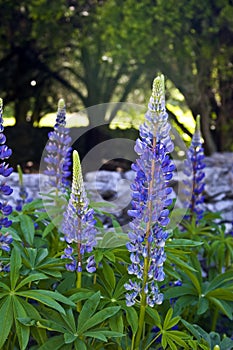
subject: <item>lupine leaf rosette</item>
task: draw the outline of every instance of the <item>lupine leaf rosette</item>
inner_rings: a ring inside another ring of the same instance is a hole
[[[172,202],[168,195],[173,191],[169,186],[175,167],[170,158],[169,153],[172,152],[174,147],[169,134],[171,126],[168,121],[165,105],[164,78],[162,74],[154,80],[153,85],[152,93],[145,116],[145,122],[141,126],[139,131],[140,137],[136,140],[135,150],[139,157],[132,167],[136,174],[134,182],[131,186],[132,194],[132,209],[127,212],[133,219],[130,224],[130,230],[128,234],[129,240],[127,247],[130,253],[130,257],[131,263],[128,268],[128,273],[134,277],[125,284],[125,288],[129,291],[126,295],[126,302],[128,306],[134,305],[138,301],[144,302],[152,307],[156,304],[161,304],[163,300],[163,295],[159,291],[157,282],[163,281],[165,277],[163,269],[163,265],[166,259],[164,248],[168,233],[165,228],[169,222],[169,206]]]

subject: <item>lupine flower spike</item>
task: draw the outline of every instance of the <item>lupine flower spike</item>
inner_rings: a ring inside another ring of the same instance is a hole
[[[11,156],[12,152],[5,143],[6,142],[6,138],[3,132],[4,131],[2,113],[3,115],[3,102],[0,98],[0,158],[2,162],[0,164],[0,174],[3,178],[3,180],[0,180],[0,197],[2,201],[0,201],[0,231],[3,227],[8,228],[12,223],[11,219],[10,221],[7,216],[11,214],[13,208],[8,204],[5,197],[11,195],[13,191],[11,187],[7,184],[5,179],[13,172],[13,168],[8,165],[5,160],[6,160]],[[10,245],[13,241],[12,237],[8,232],[4,233],[0,232],[0,249],[9,252],[10,250]],[[1,263],[1,270],[8,270],[8,266],[4,267]]]
[[[204,152],[202,145],[202,138],[200,128],[200,116],[197,116],[196,124],[196,128],[193,136],[190,147],[187,153],[187,158],[184,164],[184,173],[188,176],[188,180],[185,180],[185,184],[191,189],[191,200],[189,204],[190,214],[185,217],[186,219],[191,218],[196,214],[196,223],[198,223],[203,216],[204,211],[202,205],[204,201],[204,196],[203,194],[205,185],[204,181],[205,173],[203,169],[205,168],[204,157],[205,159]]]
[[[168,236],[168,233],[165,228],[169,222],[169,211],[168,207],[173,201],[168,197],[172,190],[169,186],[169,180],[171,180],[173,171],[176,168],[170,159],[169,154],[173,149],[173,144],[169,136],[170,126],[165,106],[164,76],[163,75],[156,78],[153,83],[152,95],[149,102],[144,124],[140,128],[140,137],[136,142],[135,150],[139,157],[136,162],[132,167],[136,174],[134,182],[131,186],[132,192],[132,209],[127,213],[134,219],[130,224],[131,231],[128,234],[129,240],[127,247],[130,253],[130,257],[131,263],[128,268],[128,273],[134,277],[125,284],[125,288],[129,291],[126,295],[126,302],[129,307],[140,301],[141,308],[145,308],[146,304],[152,307],[156,304],[161,304],[163,300],[163,295],[159,291],[157,283],[164,280],[165,276],[163,267],[166,257],[164,250],[165,242]]]
[[[27,190],[24,185],[23,178],[23,173],[20,165],[17,165],[17,170],[19,177],[19,197],[16,201],[16,209],[17,211],[21,211],[24,204],[32,201],[32,198],[28,198],[28,194]]]
[[[66,248],[62,257],[70,259],[70,263],[66,265],[67,270],[81,272],[82,270],[83,258],[83,254],[92,252],[93,248],[96,244],[96,234],[95,221],[93,216],[94,212],[93,209],[88,209],[89,203],[84,186],[80,161],[78,152],[74,150],[73,153],[73,171],[72,188],[70,197],[66,212],[65,211],[62,229],[65,240],[68,244],[67,248]],[[94,257],[90,256],[87,260],[86,270],[90,273],[96,271]],[[75,258],[74,254],[77,254],[77,259]]]
[[[71,174],[69,169],[71,164],[71,160],[70,158],[72,150],[71,143],[71,138],[69,135],[69,130],[66,126],[66,111],[64,99],[60,99],[58,103],[58,109],[57,113],[56,122],[54,126],[54,130],[48,134],[49,140],[45,148],[48,153],[44,160],[47,164],[47,168],[44,172],[45,174],[50,176],[49,181],[50,185],[56,189],[63,190],[70,184],[68,179]]]

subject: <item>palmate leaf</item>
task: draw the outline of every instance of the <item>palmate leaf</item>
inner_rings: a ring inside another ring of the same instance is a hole
[[[61,259],[48,257],[48,250],[45,248],[38,248],[40,249],[32,248],[25,248],[22,254],[23,260],[23,264],[26,268],[21,272],[24,273],[28,273],[30,270],[30,273],[36,273],[41,272],[47,275],[59,278],[61,277],[61,274],[59,270],[60,269],[65,265]]]

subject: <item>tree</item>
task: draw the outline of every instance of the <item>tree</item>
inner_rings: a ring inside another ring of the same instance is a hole
[[[204,2],[190,1],[175,1],[171,0],[165,2],[161,1],[157,1],[157,6],[154,7],[154,26],[160,33],[159,40],[155,48],[157,55],[157,64],[181,91],[185,97],[186,101],[194,116],[201,115],[202,125],[202,130],[206,145],[206,149],[208,153],[226,150],[233,146],[232,141],[232,132],[233,122],[232,118],[233,102],[233,78],[232,80],[233,49],[232,45],[233,39],[233,5],[232,1],[214,1],[208,0]]]

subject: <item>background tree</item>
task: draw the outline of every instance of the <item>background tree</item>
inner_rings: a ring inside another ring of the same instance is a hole
[[[14,103],[16,123],[24,123],[27,116],[33,123],[49,110],[55,110],[58,98],[62,96],[66,99],[69,110],[92,106],[101,103],[115,101],[123,102],[129,98],[129,94],[136,88],[149,88],[155,74],[160,71],[179,88],[194,116],[200,114],[202,118],[202,131],[205,139],[206,149],[208,153],[230,149],[232,145],[231,129],[232,125],[232,66],[233,6],[231,0],[208,0],[201,2],[180,0],[154,1],[115,0],[97,1],[51,0],[48,4],[45,0],[27,1],[0,0],[2,19],[0,31],[0,92],[6,104],[10,102]],[[91,116],[90,123],[94,122]]]

